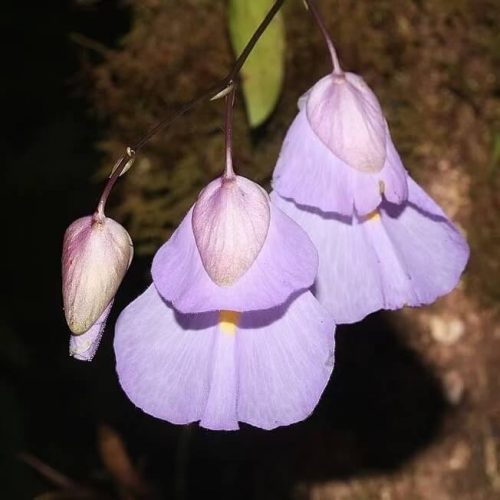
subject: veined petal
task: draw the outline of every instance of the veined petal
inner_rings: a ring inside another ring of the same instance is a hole
[[[308,291],[271,310],[240,314],[233,332],[218,323],[221,318],[217,312],[201,314],[179,314],[163,300],[153,284],[123,311],[116,324],[115,347],[118,376],[123,389],[134,404],[153,416],[179,424],[200,421],[202,426],[212,429],[234,430],[238,428],[238,421],[268,429],[302,420],[313,411],[333,369],[334,323]]]
[[[247,311],[271,308],[284,302],[296,291],[309,288],[314,281],[317,269],[317,252],[306,233],[293,221],[280,210],[271,204],[269,230],[264,244],[256,259],[249,269],[231,286],[218,286],[208,275],[203,265],[194,237],[191,220],[192,209],[187,215],[170,239],[158,251],[153,259],[152,274],[156,287],[165,300],[170,301],[176,309],[184,313],[220,310]]]
[[[334,364],[334,336],[335,326],[332,318],[320,305],[309,291],[281,306],[267,311],[258,311],[242,314],[240,329],[237,334],[238,345],[238,369],[240,390],[238,401],[238,414],[239,420],[264,429],[270,429],[283,425],[288,425],[306,418],[310,415],[318,402],[331,374]]]
[[[431,303],[439,297],[450,292],[457,284],[469,258],[469,248],[464,237],[447,217],[442,210],[410,177],[408,183],[409,191],[407,207],[402,211],[396,206],[384,203],[381,218],[387,234],[409,279],[415,295],[415,300],[406,301],[409,306]]]
[[[378,211],[367,217],[346,219],[331,213],[325,213],[298,206],[291,201],[283,199],[276,193],[271,193],[271,199],[301,225],[308,233],[318,250],[320,262],[316,286],[316,297],[333,315],[336,323],[352,323],[379,309],[397,309],[406,305],[415,306],[431,303],[439,297],[451,291],[457,284],[468,259],[469,251],[465,239],[428,195],[409,177],[409,202],[399,206],[384,201]]]
[[[293,199],[299,204],[347,215],[351,215],[354,210],[354,184],[356,172],[337,157],[325,146],[314,132],[307,118],[305,110],[301,110],[292,123],[286,135],[274,170],[272,184],[274,189],[283,197]]]
[[[384,304],[381,279],[377,258],[365,234],[359,227],[357,220],[298,206],[292,201],[281,198],[278,193],[272,192],[271,199],[306,230],[317,248],[319,256],[319,267],[314,289],[316,297],[327,310],[331,312],[337,324],[357,322],[370,313],[382,308]]]
[[[234,176],[229,178],[220,178],[213,181],[203,190],[194,206],[192,217],[193,231],[202,262],[210,278],[220,286],[229,286],[235,283],[253,264],[264,244],[269,229],[270,217],[269,196],[259,185],[243,177]]]
[[[379,172],[385,164],[386,150],[386,124],[380,105],[376,97],[360,76],[350,73],[340,75],[332,74],[328,75],[315,84],[308,98],[306,106],[308,118],[312,128],[321,141],[339,158],[353,168],[361,172],[374,173]]]

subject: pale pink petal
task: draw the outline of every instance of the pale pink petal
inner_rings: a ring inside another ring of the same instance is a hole
[[[307,114],[311,127],[324,144],[339,158],[351,167],[361,172],[370,173],[379,172],[384,166],[386,154],[386,126],[384,117],[377,98],[362,79],[356,75],[349,72],[341,75],[333,74],[327,75],[315,84],[309,95],[306,106]]]
[[[194,207],[192,217],[193,231],[202,262],[208,274],[217,285],[229,286],[235,283],[253,264],[264,244],[269,229],[270,217],[269,196],[259,185],[241,176],[233,176],[229,178],[219,178],[210,183],[200,194]]]

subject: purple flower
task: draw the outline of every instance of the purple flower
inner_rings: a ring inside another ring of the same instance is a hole
[[[382,195],[390,202],[399,204],[406,200],[408,193],[406,172],[392,141],[388,127],[376,97],[360,76],[350,73],[332,74],[319,80],[299,101],[299,112],[287,133],[273,176],[273,188],[283,197],[293,199],[299,204],[350,216],[355,212],[362,216],[374,211],[382,200]]]
[[[240,313],[225,310],[202,313],[181,314],[161,298],[156,287],[152,285],[123,311],[116,325],[115,350],[119,380],[128,397],[142,410],[158,418],[178,424],[200,421],[201,426],[215,430],[238,430],[238,421],[266,429],[301,421],[311,414],[319,399],[333,369],[334,324],[309,291],[292,297],[286,303],[267,310]]]
[[[318,299],[332,313],[337,323],[352,323],[379,309],[395,309],[408,305],[414,306],[430,303],[455,288],[468,259],[469,251],[466,241],[441,210],[407,174],[396,151],[377,98],[360,77],[351,73],[334,72],[320,80],[299,101],[299,112],[287,134],[274,172],[272,200],[306,230],[317,248],[320,260],[315,292]]]
[[[315,296],[333,315],[337,323],[352,323],[379,309],[397,309],[406,305],[417,306],[430,303],[451,291],[457,284],[468,260],[469,250],[464,238],[439,207],[412,179],[408,177],[409,192],[407,201],[399,205],[384,200],[378,209],[368,216],[361,217],[356,215],[348,217],[299,205],[292,200],[286,200],[274,192],[271,196],[273,201],[305,229],[318,249],[320,260],[318,275],[315,286]]]
[[[154,257],[152,269],[153,284],[121,313],[116,326],[115,345],[118,375],[123,389],[135,404],[149,414],[179,424],[199,421],[203,427],[219,430],[235,430],[241,422],[268,429],[302,420],[310,414],[319,400],[333,368],[334,322],[307,289],[313,284],[317,270],[317,253],[307,234],[293,221],[271,203],[267,194],[257,185],[242,177],[225,175],[208,185],[169,241],[162,246]]]

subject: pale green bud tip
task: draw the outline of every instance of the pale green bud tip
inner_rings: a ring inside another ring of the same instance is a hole
[[[76,359],[83,361],[91,361],[93,358],[97,350],[105,328],[107,318],[110,312],[113,302],[111,301],[99,318],[91,327],[87,332],[78,335],[72,334],[70,337],[69,354]]]
[[[105,215],[96,215],[79,218],[69,226],[64,236],[62,262],[63,296],[65,315],[70,330],[75,334],[82,334],[88,331],[100,317],[113,299],[133,257],[133,245],[128,232],[119,224]]]

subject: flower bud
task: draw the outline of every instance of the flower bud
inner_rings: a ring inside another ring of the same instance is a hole
[[[130,264],[133,254],[133,246],[129,234],[121,225],[111,219],[99,214],[78,219],[69,226],[64,237],[62,261],[63,297],[66,320],[71,331],[75,334],[82,334],[88,331],[101,316],[112,300]]]
[[[197,247],[204,267],[211,279],[219,286],[229,286],[235,283],[251,266],[257,257],[265,242],[270,222],[269,196],[260,186],[243,177],[233,175],[233,177],[216,179],[202,191],[194,207],[192,218],[192,226]]]

